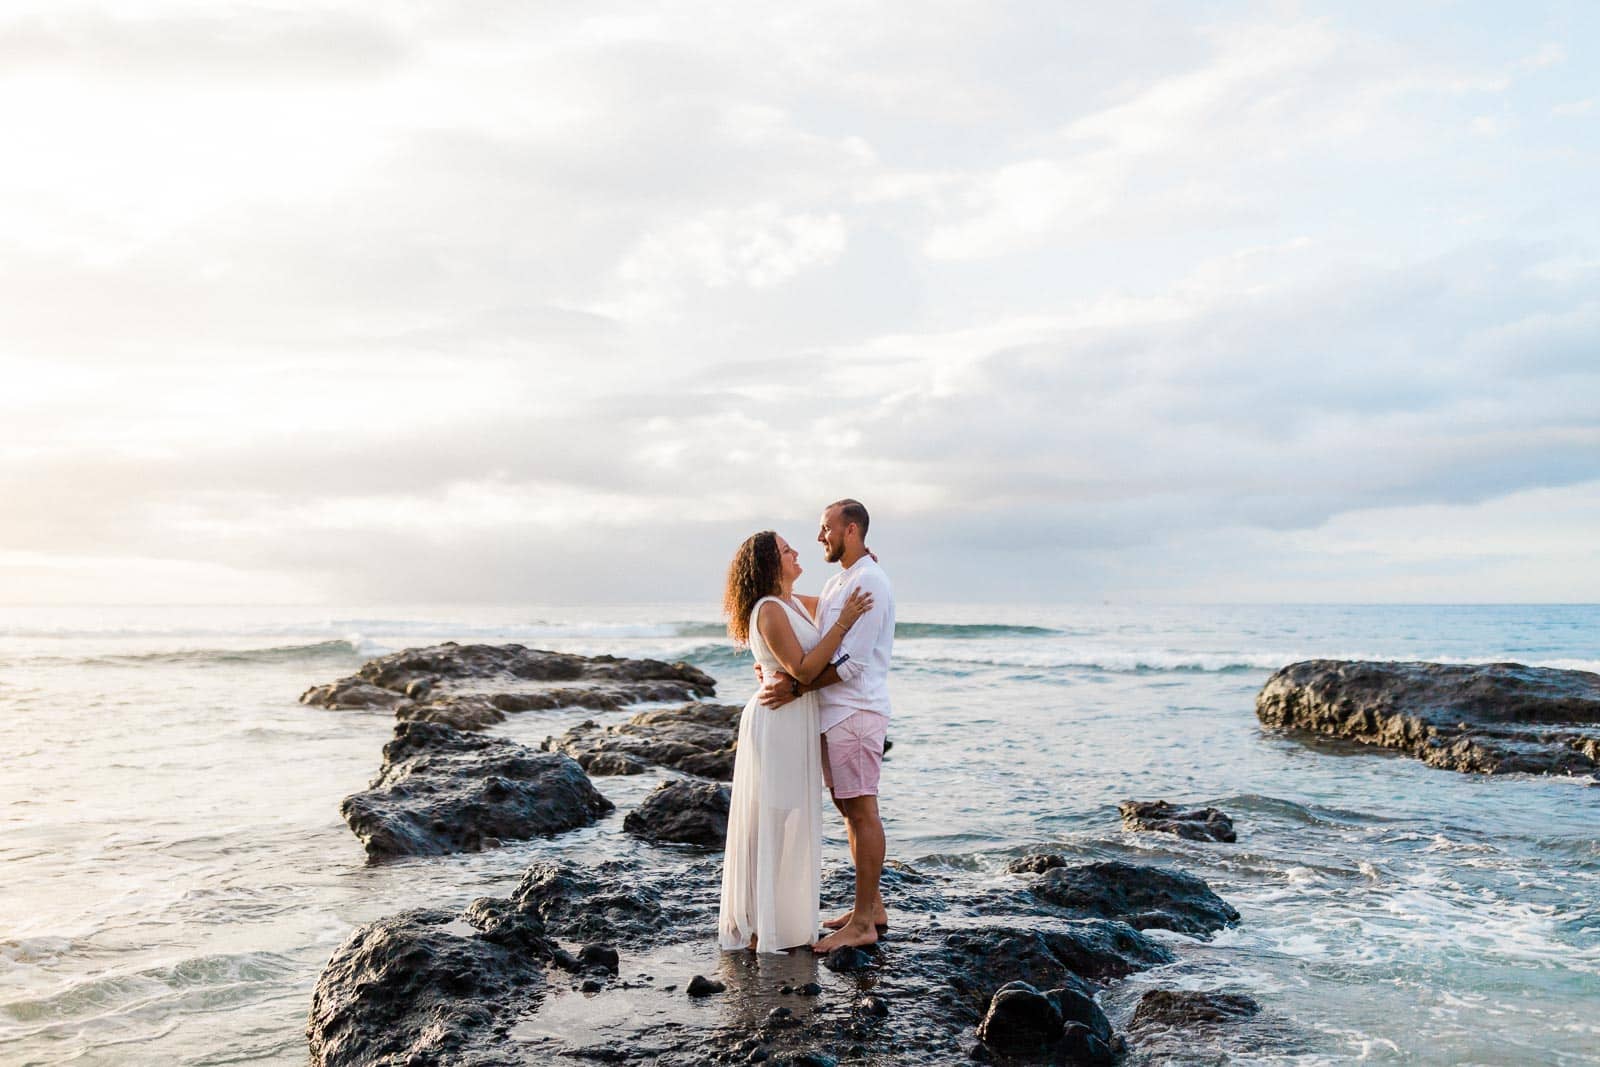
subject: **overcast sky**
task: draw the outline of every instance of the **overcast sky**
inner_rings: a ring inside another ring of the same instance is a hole
[[[0,28],[0,601],[521,601],[713,599],[730,552],[749,531],[771,526],[803,545],[814,585],[826,570],[811,542],[821,504],[857,495],[902,598],[921,600],[1600,600],[1600,9],[1591,3],[754,3],[102,3],[4,1]]]

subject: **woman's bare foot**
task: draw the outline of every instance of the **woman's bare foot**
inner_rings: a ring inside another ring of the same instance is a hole
[[[874,924],[856,922],[852,920],[842,927],[813,945],[813,951],[818,954],[825,954],[837,948],[853,946],[865,946],[875,944],[879,938],[878,930]]]

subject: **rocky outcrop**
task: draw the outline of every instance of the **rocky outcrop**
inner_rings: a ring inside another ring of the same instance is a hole
[[[1134,831],[1171,833],[1188,840],[1228,842],[1236,842],[1236,835],[1231,817],[1214,807],[1182,809],[1163,800],[1147,802],[1129,800],[1121,803],[1118,808],[1125,828]]]
[[[554,834],[590,824],[614,806],[597,792],[579,764],[564,755],[538,752],[508,740],[466,733],[438,724],[403,721],[396,725],[394,738],[384,746],[382,770],[369,789],[345,798],[340,812],[363,843],[370,859],[476,851],[499,846],[502,841]]]
[[[412,910],[359,927],[335,952],[315,987],[307,1028],[312,1062],[327,1067],[364,1067],[371,1064],[444,1063],[471,1064],[497,1062],[492,1055],[513,1016],[536,1003],[544,991],[546,961],[552,960],[553,945],[539,937],[508,947],[464,929],[451,912]]]
[[[676,850],[642,850],[634,859],[535,863],[509,896],[476,899],[463,913],[407,912],[360,929],[335,955],[317,987],[308,1029],[314,1064],[555,1062],[612,1055],[619,1037],[610,1029],[604,1048],[521,1032],[511,1022],[545,1011],[552,996],[589,997],[584,1010],[632,1020],[624,1044],[639,1058],[665,1063],[759,1062],[826,1063],[841,1058],[916,1065],[948,1064],[974,1057],[1010,1062],[1106,1063],[1123,1045],[1096,999],[1103,984],[1175,959],[1174,952],[1124,923],[1087,914],[1119,910],[1119,900],[1105,899],[1074,914],[1020,894],[994,896],[984,875],[930,875],[896,864],[885,884],[896,906],[893,937],[878,949],[855,951],[850,967],[819,967],[801,954],[757,966],[672,945],[707,942],[716,926],[718,860]],[[695,992],[719,988],[716,1012],[695,1011],[688,988],[693,975],[711,976]],[[846,873],[833,872],[823,882],[834,899],[850,883]],[[684,1005],[679,1015],[663,1006],[665,995]],[[645,993],[652,1008],[638,1011],[634,998]],[[792,983],[777,990],[773,966]],[[995,917],[1009,903],[1016,913]]]
[[[704,848],[722,848],[725,843],[731,795],[730,787],[709,782],[673,781],[661,783],[624,821],[624,830],[651,842],[695,845]]]
[[[605,656],[589,657],[531,649],[518,645],[464,645],[448,642],[432,647],[409,649],[369,661],[354,676],[310,688],[300,698],[302,703],[335,709],[370,708],[392,709],[399,718],[476,731],[503,720],[507,713],[570,707],[609,711],[644,702],[686,701],[715,694],[715,680],[689,664]]]
[[[543,750],[562,752],[577,760],[588,773],[599,776],[641,774],[659,766],[720,781],[731,781],[741,710],[737,707],[706,703],[694,703],[675,708],[652,709],[635,715],[625,723],[603,727],[587,721],[559,736],[545,739]]]
[[[1525,773],[1600,776],[1600,676],[1589,672],[1529,667],[1512,663],[1462,665],[1413,662],[1310,660],[1283,667],[1269,678],[1255,701],[1258,718],[1266,726],[1304,731],[1407,753],[1435,767],[1482,773]]]
[[[1214,893],[1201,878],[1174,870],[1117,861],[1108,861],[1073,866],[1040,862],[1044,872],[1029,884],[1029,891],[1038,902],[1074,914],[1122,921],[1137,930],[1165,929],[1202,938],[1239,921],[1239,913]]]

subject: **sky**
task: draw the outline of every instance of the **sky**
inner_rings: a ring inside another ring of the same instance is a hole
[[[1600,601],[1600,6],[1585,2],[1239,3],[548,3],[0,1],[0,603],[711,602],[737,543],[766,527],[796,542],[817,586],[827,570],[812,539],[823,504],[852,495],[871,509],[871,542],[904,597],[923,601],[1404,602]]]

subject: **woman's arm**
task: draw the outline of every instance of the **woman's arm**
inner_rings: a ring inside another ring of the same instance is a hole
[[[850,596],[841,610],[839,618],[810,652],[803,652],[783,607],[775,601],[764,602],[757,616],[757,626],[763,638],[785,672],[803,684],[811,681],[826,668],[836,652],[845,634],[860,616],[870,609],[872,601],[871,595],[857,589]]]

